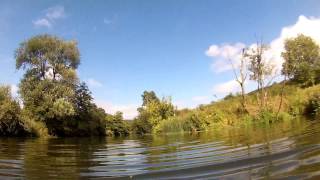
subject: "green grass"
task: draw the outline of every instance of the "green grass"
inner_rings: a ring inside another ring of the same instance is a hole
[[[282,83],[276,83],[267,88],[268,96],[268,102],[266,108],[263,110],[260,109],[258,104],[256,91],[251,92],[246,95],[246,105],[248,113],[244,113],[241,111],[240,96],[231,96],[225,99],[205,105],[202,105],[195,109],[179,111],[175,117],[161,121],[155,128],[153,132],[158,133],[168,133],[190,131],[203,131],[211,129],[215,130],[221,128],[233,126],[245,127],[258,126],[266,127],[279,122],[286,122],[294,120],[298,117],[308,115],[306,108],[310,105],[310,103],[316,94],[319,94],[320,90],[320,85],[316,85],[311,87],[303,88],[297,84],[287,83],[284,89],[284,93],[282,106],[278,114],[278,110],[281,97]],[[317,101],[312,103],[320,106],[320,102]],[[320,113],[320,108],[318,110]]]

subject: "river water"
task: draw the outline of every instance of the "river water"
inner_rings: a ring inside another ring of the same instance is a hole
[[[296,121],[276,124],[269,127],[257,127],[227,128],[194,134],[178,134],[120,138],[67,138],[45,139],[30,138],[26,139],[18,138],[0,138],[0,179],[98,179],[102,178],[143,179],[268,179],[272,178],[297,179],[320,179],[320,121],[294,120]]]

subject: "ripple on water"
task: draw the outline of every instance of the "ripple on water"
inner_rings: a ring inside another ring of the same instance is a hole
[[[150,136],[139,138],[119,138],[115,139],[109,138],[66,138],[46,140],[30,139],[19,140],[15,139],[0,139],[0,179],[37,177],[41,179],[50,178],[63,178],[70,179],[107,177],[112,178],[119,178],[148,179],[152,178],[161,179],[190,179],[198,178],[202,179],[223,178],[237,179],[283,178],[314,178],[320,176],[320,122],[306,122],[297,126],[293,124],[278,125],[274,128],[264,129],[228,129],[217,132],[206,132],[195,135],[181,134]]]

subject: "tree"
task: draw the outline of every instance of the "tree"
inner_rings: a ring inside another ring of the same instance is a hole
[[[75,106],[73,102],[75,94],[75,86],[78,82],[78,81],[75,71],[80,62],[80,57],[76,41],[66,41],[50,35],[38,35],[20,44],[19,48],[15,51],[16,65],[17,70],[22,68],[26,70],[25,74],[20,84],[20,92],[24,105],[24,111],[30,112],[25,114],[31,114],[35,121],[40,121],[46,124],[50,134],[55,135],[64,135],[66,130],[64,126],[75,114]]]
[[[147,106],[149,103],[154,102],[160,102],[159,98],[157,97],[154,91],[144,91],[142,95],[142,99],[143,101],[142,106]]]
[[[83,82],[78,85],[76,85],[75,94],[74,103],[76,107],[77,113],[79,114],[84,113],[88,113],[91,108],[93,107],[93,102],[92,104],[93,99],[92,94],[89,89],[85,82]]]
[[[105,131],[106,125],[105,118],[107,115],[103,108],[98,108],[93,102],[93,98],[89,89],[87,85],[83,82],[81,83],[75,87],[75,94],[73,102],[74,102],[75,110],[76,112],[73,118],[73,121],[66,126],[75,131],[70,133],[73,134],[77,134],[78,136],[97,135],[105,135]]]
[[[310,85],[314,85],[316,83],[320,81],[320,51],[319,47],[311,37],[306,36],[300,33],[297,37],[285,40],[284,47],[285,51],[281,54],[284,60],[282,74],[296,82],[301,83],[306,86]]]
[[[133,126],[134,131],[139,134],[150,133],[152,130],[160,121],[168,119],[169,117],[173,117],[175,114],[175,109],[172,103],[170,98],[164,98],[160,101],[159,99],[153,91],[149,92],[145,91],[142,96],[143,103],[142,107],[138,108],[139,115],[138,116],[134,121]]]
[[[16,136],[25,134],[26,132],[24,129],[23,125],[19,118],[20,112],[21,110],[18,102],[11,97],[11,92],[10,87],[6,86],[0,86],[0,136]]]
[[[16,65],[17,69],[23,68],[31,71],[36,77],[43,79],[50,78],[56,80],[63,78],[68,79],[73,77],[73,70],[77,68],[80,62],[80,54],[77,45],[76,41],[66,41],[54,36],[48,35],[37,35],[26,41],[21,43],[19,48],[15,51]]]
[[[70,120],[75,114],[75,108],[73,104],[74,93],[74,89],[70,86],[66,84],[55,81],[52,81],[47,79],[39,81],[34,79],[33,77],[26,77],[21,80],[19,92],[23,100],[24,107],[23,111],[27,111],[32,117],[35,121],[39,121],[45,123],[51,135],[60,135],[64,134],[64,121]]]
[[[243,48],[240,60],[240,66],[237,68],[235,66],[230,58],[229,57],[229,61],[232,66],[232,67],[236,82],[240,85],[241,89],[241,104],[242,110],[243,112],[247,112],[245,94],[245,83],[247,79],[248,72],[247,65],[246,50],[247,49]],[[239,72],[236,71],[239,69]]]
[[[267,46],[261,42],[260,43],[258,42],[255,46],[251,47],[246,53],[245,56],[249,58],[249,68],[248,68],[251,73],[250,75],[250,79],[256,81],[257,83],[257,94],[259,105],[260,110],[264,109],[266,107],[267,103],[267,91],[265,88],[270,85],[270,84],[273,80],[275,76],[274,69],[274,65],[268,62],[265,56],[265,52],[268,48],[268,46]]]
[[[107,135],[116,136],[125,136],[129,134],[129,128],[128,124],[124,121],[123,117],[123,113],[118,111],[118,112],[115,113],[115,115],[107,115],[106,118],[106,127]]]

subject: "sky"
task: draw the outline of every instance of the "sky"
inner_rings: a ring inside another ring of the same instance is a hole
[[[320,0],[268,0],[262,1],[250,0],[226,0],[222,1],[206,0],[111,0],[97,0],[93,1],[75,0],[35,0],[29,1],[7,0],[0,0],[0,84],[11,85],[14,96],[20,96],[16,93],[24,71],[15,69],[14,51],[20,43],[35,35],[47,33],[58,36],[67,40],[76,40],[81,54],[81,64],[77,72],[81,80],[86,82],[93,94],[96,103],[110,113],[123,110],[125,118],[132,118],[137,115],[136,108],[142,104],[141,95],[145,90],[154,90],[159,97],[171,96],[173,103],[179,108],[193,108],[200,104],[205,104],[223,97],[231,92],[237,92],[239,88],[235,80],[228,58],[237,66],[241,49],[246,46],[251,46],[259,39],[270,46],[267,53],[269,61],[279,68],[283,61],[280,54],[283,49],[283,40],[301,33],[311,36],[320,44]],[[254,90],[256,85],[252,82],[248,82],[246,91]]]

